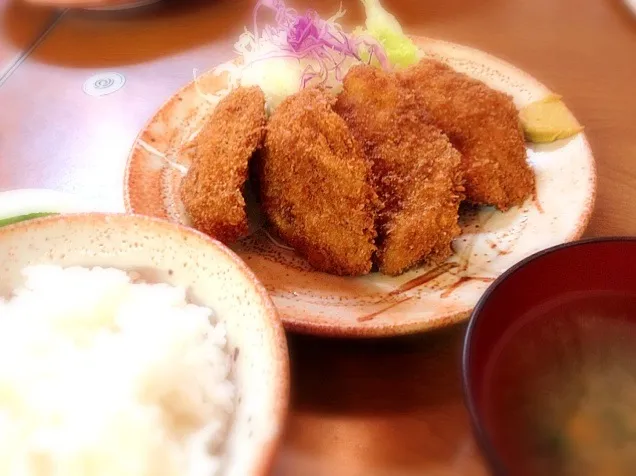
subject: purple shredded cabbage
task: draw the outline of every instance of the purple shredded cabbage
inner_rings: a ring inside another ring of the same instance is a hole
[[[266,54],[255,61],[279,57],[284,58],[306,59],[315,60],[320,66],[320,71],[310,65],[305,69],[301,82],[302,89],[312,80],[320,77],[320,84],[325,84],[331,71],[339,82],[344,78],[343,63],[349,57],[363,62],[361,52],[366,52],[366,62],[371,63],[375,58],[383,69],[390,70],[392,68],[382,45],[370,36],[347,35],[339,25],[322,20],[315,11],[309,10],[303,15],[298,14],[296,10],[286,7],[284,0],[258,0],[253,11],[254,36],[259,40],[258,15],[262,7],[274,12],[275,25],[265,25],[260,33],[261,37],[277,46],[280,52]]]

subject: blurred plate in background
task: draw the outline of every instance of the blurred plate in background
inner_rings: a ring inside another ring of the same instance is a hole
[[[98,205],[83,197],[48,189],[18,189],[0,192],[0,227],[17,222],[50,214],[57,214],[80,213],[96,211],[103,211]]]
[[[28,3],[45,6],[64,8],[91,9],[92,10],[119,10],[136,8],[159,2],[160,0],[24,0]]]

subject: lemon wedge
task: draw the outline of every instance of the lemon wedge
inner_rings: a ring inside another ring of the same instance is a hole
[[[538,143],[547,143],[573,136],[582,131],[583,128],[561,100],[561,96],[552,94],[540,100],[529,104],[521,109],[519,115],[526,139],[531,142]]]

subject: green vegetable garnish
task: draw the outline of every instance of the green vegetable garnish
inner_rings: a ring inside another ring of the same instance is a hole
[[[382,44],[391,64],[399,68],[407,67],[416,63],[419,59],[418,48],[410,38],[404,33],[400,24],[397,19],[383,8],[379,0],[361,0],[364,5],[367,19],[365,23],[366,29],[358,29],[357,32],[370,35]]]
[[[0,219],[0,228],[2,227],[29,220],[48,216],[55,215],[55,213],[44,212],[40,213],[34,213],[16,216],[11,217],[3,219]]]
[[[552,94],[540,100],[529,104],[521,109],[519,115],[526,139],[530,142],[537,143],[547,143],[562,139],[568,138],[581,132],[583,128],[561,100],[560,96]]]

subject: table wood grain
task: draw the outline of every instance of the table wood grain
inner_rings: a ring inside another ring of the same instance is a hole
[[[58,12],[50,8],[35,7],[25,3],[9,0],[0,0],[0,82],[8,74],[24,53],[28,52],[42,34],[54,21]]]
[[[127,154],[139,129],[172,93],[192,78],[192,68],[207,69],[231,57],[232,43],[250,17],[252,1],[242,0],[191,1],[167,0],[160,6],[124,13],[66,12],[52,31],[0,88],[0,188],[44,187],[79,193],[117,211],[122,209],[122,177]],[[473,440],[460,389],[460,354],[464,325],[426,335],[380,341],[336,341],[294,336],[289,340],[292,362],[292,407],[286,435],[275,469],[276,476],[350,476],[481,475],[488,474]],[[596,156],[599,178],[597,205],[587,235],[636,234],[636,37],[636,22],[620,0],[419,0],[385,0],[385,4],[401,19],[407,31],[478,47],[526,70],[560,94],[583,123]],[[98,98],[86,95],[81,86],[94,73],[113,71],[126,76],[126,86],[113,94]],[[343,1],[351,23],[360,21],[362,12],[356,1]],[[338,8],[339,1],[304,2],[327,14]],[[2,38],[12,35],[6,21],[0,24]]]

